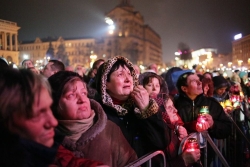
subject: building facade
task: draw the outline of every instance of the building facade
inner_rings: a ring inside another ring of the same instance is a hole
[[[36,38],[36,40],[32,42],[19,43],[19,58],[21,63],[24,59],[31,59],[34,63],[36,66],[41,67],[45,65],[49,60],[54,58],[58,58],[57,56],[60,51],[60,49],[63,50],[63,54],[66,56],[69,61],[69,65],[76,66],[74,65],[80,64],[86,67],[90,67],[90,57],[94,52],[95,40],[94,38],[68,39],[64,39],[61,37],[57,38],[46,38],[44,39]],[[51,52],[48,51],[51,50]]]
[[[176,57],[176,66],[183,67],[185,67],[189,69],[192,69],[192,66],[195,65],[200,66],[198,67],[203,69],[210,70],[218,70],[230,68],[233,68],[232,61],[232,54],[219,54],[217,53],[217,49],[213,48],[201,48],[201,49],[193,51],[192,52],[192,59],[188,60],[189,61],[180,60],[180,58],[178,57]]]
[[[134,10],[134,7],[130,4],[129,0],[122,0],[121,3],[105,15],[107,18],[111,19],[113,23],[114,29],[111,34],[109,31],[104,37],[97,42],[97,49],[98,47],[97,55],[103,55],[102,57],[107,59],[115,56],[120,55],[128,58],[132,63],[140,65],[142,64],[147,65],[151,63],[155,63],[162,66],[162,50],[161,39],[159,35],[149,26],[145,25],[143,17],[139,12]]]
[[[250,68],[250,35],[246,35],[248,36],[243,37],[232,42],[232,62],[235,66],[240,67],[246,67]]]
[[[19,48],[20,51],[19,56],[19,61],[29,58],[35,62],[39,66],[46,64],[48,60],[53,57],[47,55],[48,50],[54,50],[55,58],[59,50],[59,46],[63,47],[64,52],[68,59],[68,64],[73,66],[80,63],[86,67],[90,67],[94,60],[101,58],[105,60],[119,55],[126,57],[135,64],[142,65],[147,65],[153,63],[160,65],[162,65],[162,49],[160,36],[149,26],[144,24],[144,20],[140,13],[134,10],[134,8],[128,0],[122,0],[121,3],[105,15],[108,18],[113,22],[114,29],[112,33],[103,34],[103,36],[97,39],[93,38],[83,39],[84,38],[72,39],[64,39],[61,37],[57,39],[45,39],[37,38],[36,41],[20,43]]]
[[[5,58],[9,63],[9,64],[14,63],[12,64],[17,64],[19,63],[18,54],[19,56],[18,47],[18,30],[21,28],[17,26],[17,23],[0,19],[0,56]]]

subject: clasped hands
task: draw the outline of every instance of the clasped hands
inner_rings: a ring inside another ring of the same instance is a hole
[[[202,122],[197,122],[196,125],[196,129],[199,133],[200,132],[204,131],[210,128],[212,128],[212,127],[214,123],[212,116],[209,114],[204,114],[206,119],[206,121]]]

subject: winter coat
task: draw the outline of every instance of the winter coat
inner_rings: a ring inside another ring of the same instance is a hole
[[[214,123],[212,128],[209,128],[208,131],[210,135],[212,138],[221,139],[227,138],[230,134],[231,130],[231,123],[229,119],[226,115],[222,107],[214,98],[210,97],[206,97],[201,94],[196,97],[195,100],[191,100],[188,96],[181,94],[175,100],[174,104],[178,112],[184,123],[185,128],[187,129],[188,133],[195,132],[196,130],[196,123],[197,117],[202,106],[208,106],[209,112],[209,113],[213,118]]]
[[[140,111],[134,103],[132,99],[128,99],[125,103],[120,105],[114,104],[112,99],[106,91],[107,76],[113,66],[117,60],[121,60],[125,62],[131,71],[131,74],[133,78],[133,85],[135,86],[138,84],[137,77],[133,68],[133,64],[126,58],[118,56],[110,59],[99,67],[96,77],[96,86],[99,96],[96,96],[96,100],[101,104],[109,120],[110,120],[119,126],[123,134],[129,143],[136,152],[139,158],[140,157],[150,152],[158,150],[164,150],[167,144],[166,139],[164,124],[161,114],[158,111],[159,108],[156,102],[151,98],[148,107],[145,111]]]
[[[70,151],[66,149],[61,145],[60,145],[57,151],[56,158],[54,165],[56,165],[60,167],[95,167],[99,165],[103,165],[103,163],[91,160],[88,159],[75,157],[73,153]]]
[[[56,155],[57,149],[59,145],[55,144],[50,148],[35,142],[27,139],[21,138],[19,136],[11,134],[5,129],[1,127],[2,125],[0,127],[0,151],[0,166],[3,167],[46,167],[53,163],[54,159]]]
[[[65,148],[73,152],[76,157],[81,157],[97,161],[102,162],[107,165],[114,167],[119,167],[124,166],[133,161],[137,159],[137,155],[127,142],[118,126],[117,126],[112,122],[107,120],[107,118],[101,106],[95,100],[90,100],[91,107],[94,111],[96,115],[95,118],[95,122],[87,131],[83,133],[79,139],[75,142],[66,136],[63,141],[62,144]]]

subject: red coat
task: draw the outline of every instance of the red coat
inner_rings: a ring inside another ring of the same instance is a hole
[[[56,159],[56,165],[64,167],[95,167],[99,165],[103,165],[103,163],[91,160],[88,159],[75,157],[73,153],[70,151],[66,149],[61,145],[60,145],[57,152]]]

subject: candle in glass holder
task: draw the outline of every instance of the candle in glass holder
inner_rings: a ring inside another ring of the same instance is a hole
[[[208,114],[209,113],[208,106],[202,106],[200,110],[200,114]]]
[[[194,149],[199,149],[199,146],[196,138],[191,138],[187,139],[187,142],[186,142],[184,150],[188,151],[189,152],[196,150]]]
[[[236,101],[239,102],[241,101],[241,99],[240,95],[237,95],[236,97]]]
[[[233,109],[232,102],[230,100],[226,100],[224,103],[224,109],[228,110],[226,111],[231,111]]]
[[[200,110],[200,113],[198,114],[197,121],[198,126],[202,127],[203,123],[205,123],[207,121],[206,114],[208,114],[209,113],[208,106],[202,106]]]
[[[223,109],[225,108],[225,102],[221,101],[222,102],[219,102]]]
[[[236,99],[236,95],[231,95],[230,100],[232,101],[230,102],[234,102],[233,103],[237,101]]]

